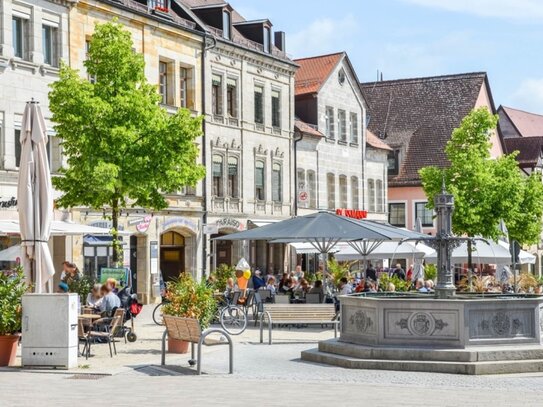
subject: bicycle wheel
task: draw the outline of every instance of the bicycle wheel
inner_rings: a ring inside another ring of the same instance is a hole
[[[222,309],[220,317],[220,323],[222,328],[228,333],[232,335],[238,335],[244,332],[247,326],[247,316],[245,312],[241,307],[235,306],[228,306]]]
[[[163,302],[159,304],[154,308],[152,316],[154,323],[158,325],[164,325],[162,315],[162,307],[164,303],[165,302]]]

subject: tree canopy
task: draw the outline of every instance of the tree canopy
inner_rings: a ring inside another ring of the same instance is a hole
[[[487,108],[483,107],[473,111],[464,118],[459,128],[454,130],[445,150],[450,166],[445,168],[427,167],[420,170],[424,190],[429,200],[428,206],[433,209],[433,198],[440,192],[443,179],[445,179],[448,192],[455,197],[455,209],[453,215],[453,232],[458,235],[479,236],[496,240],[503,233],[500,227],[500,221],[504,222],[508,230],[510,238],[524,244],[535,243],[540,239],[543,211],[543,187],[540,174],[535,172],[526,177],[521,173],[515,158],[518,152],[494,158],[490,154],[491,146],[490,138],[496,128],[498,117],[490,113]]]
[[[56,203],[62,207],[87,206],[111,211],[115,238],[120,209],[128,207],[140,207],[158,210],[168,207],[163,194],[174,193],[187,185],[193,185],[205,175],[205,169],[196,163],[200,152],[195,140],[202,134],[201,118],[192,117],[188,110],[182,108],[172,115],[159,105],[160,98],[156,86],[149,83],[145,77],[143,56],[133,51],[133,43],[130,34],[117,21],[104,24],[97,24],[91,39],[87,59],[84,64],[89,78],[82,77],[79,72],[63,64],[60,69],[60,79],[52,84],[49,99],[57,136],[61,139],[63,152],[67,158],[67,166],[60,170],[61,176],[53,178],[53,185],[63,193]]]

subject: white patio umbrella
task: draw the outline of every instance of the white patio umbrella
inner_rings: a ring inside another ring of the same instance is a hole
[[[473,245],[472,258],[473,263],[490,264],[510,264],[511,260],[511,256],[508,250],[496,242],[476,240]],[[467,243],[463,242],[462,244],[453,250],[451,257],[452,262],[456,264],[459,263],[468,263],[468,256]],[[437,263],[437,251],[432,254],[430,254],[425,257],[426,262],[431,263]]]
[[[21,147],[21,156],[18,187],[18,205],[22,252],[22,262],[27,281],[33,283],[35,293],[52,292],[52,286],[50,282],[55,272],[48,245],[50,234],[51,221],[53,216],[53,202],[51,178],[47,153],[47,146],[48,138],[44,119],[40,107],[35,101],[27,103],[23,114],[20,139]]]
[[[21,246],[19,245],[15,245],[0,251],[0,261],[5,261],[14,262],[21,258]]]
[[[524,250],[520,250],[519,255],[519,264],[535,264],[536,260],[536,256]],[[509,250],[509,243],[500,240],[498,243],[503,247],[508,250]]]
[[[384,242],[382,243],[372,251],[365,256],[361,255],[359,252],[349,245],[343,244],[336,246],[339,250],[334,256],[339,261],[361,260],[365,259],[369,260],[394,258],[398,259],[407,258],[418,258],[422,259],[430,251],[434,251],[431,248],[423,249],[421,244],[416,245],[414,242],[407,241],[409,242]]]

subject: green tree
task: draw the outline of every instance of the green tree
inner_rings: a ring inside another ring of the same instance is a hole
[[[451,165],[447,168],[427,167],[420,170],[424,190],[429,200],[428,207],[433,209],[433,198],[440,192],[443,179],[446,181],[447,189],[455,198],[455,210],[453,214],[453,232],[458,235],[479,236],[496,240],[501,234],[500,223],[502,219],[509,231],[510,238],[523,243],[532,243],[538,241],[541,231],[543,186],[540,175],[535,173],[527,177],[521,174],[515,159],[517,152],[494,159],[490,153],[491,146],[490,137],[497,125],[498,117],[490,113],[485,107],[473,111],[464,118],[459,128],[455,129],[444,151]]]
[[[200,153],[195,141],[202,134],[201,118],[193,118],[188,110],[182,109],[172,115],[159,105],[160,97],[155,86],[148,83],[145,77],[143,56],[133,51],[131,35],[116,22],[97,24],[91,40],[87,59],[84,64],[92,82],[80,76],[79,72],[63,64],[60,70],[60,79],[51,85],[49,100],[56,132],[61,139],[68,166],[60,170],[61,176],[53,178],[53,185],[63,193],[56,203],[62,207],[87,206],[108,211],[111,215],[114,250],[114,262],[119,263],[121,249],[118,239],[118,220],[121,210],[128,207],[140,207],[157,210],[167,207],[163,194],[176,192],[186,185],[193,185],[205,175],[205,169],[195,163]]]

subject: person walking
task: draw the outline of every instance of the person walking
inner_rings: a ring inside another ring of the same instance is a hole
[[[396,276],[402,280],[406,281],[406,276],[405,272],[401,266],[402,265],[398,263],[397,265],[396,263],[396,267],[393,271],[392,275],[395,276]]]

